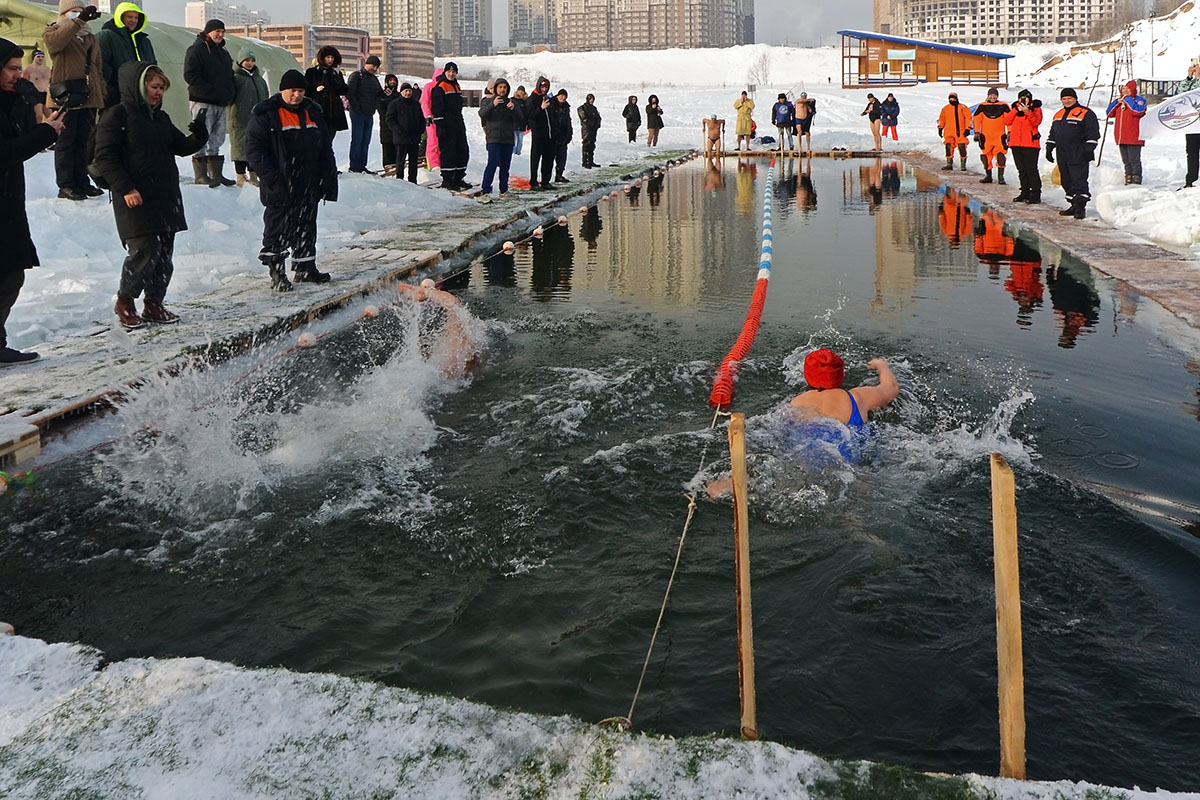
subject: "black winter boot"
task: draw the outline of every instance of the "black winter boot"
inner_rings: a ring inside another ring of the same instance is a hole
[[[1012,202],[1017,203],[1022,203],[1027,202],[1029,196],[1029,192],[1027,188],[1022,187],[1021,191],[1016,197],[1012,198]]]
[[[283,264],[272,264],[268,266],[271,279],[271,289],[278,292],[290,292],[293,288],[292,284],[287,277]]]
[[[1075,212],[1074,210],[1075,206],[1075,202],[1074,198],[1068,198],[1069,206],[1065,209],[1059,211],[1058,214],[1061,216],[1073,216]]]
[[[961,156],[960,161],[961,171],[967,171],[967,156]]]
[[[295,282],[327,283],[331,280],[330,274],[318,271],[313,262],[306,262],[298,267],[293,266],[294,272],[294,278]]]
[[[985,184],[989,184],[993,182],[993,177],[991,168],[985,168],[985,177],[978,182]]]
[[[1086,211],[1087,199],[1078,199],[1074,202],[1072,210],[1074,218],[1080,220],[1085,219],[1086,215]]]
[[[1040,204],[1040,191],[1031,191],[1024,203],[1032,205],[1035,204]]]
[[[193,156],[192,161],[194,172],[194,183],[198,185],[210,185],[210,181],[208,173],[208,164],[207,157],[203,156]]]
[[[945,166],[942,169],[942,171],[953,171],[953,158],[947,158]]]
[[[997,166],[997,183],[1002,185],[1006,184],[1004,174],[1005,166]]]
[[[234,186],[237,182],[223,176],[223,168],[225,160],[224,156],[217,155],[208,157],[208,166],[209,184],[210,188],[216,188],[222,186]]]

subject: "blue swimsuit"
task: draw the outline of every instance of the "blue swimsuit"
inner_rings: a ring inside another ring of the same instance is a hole
[[[867,426],[852,395],[848,393],[853,409],[848,423],[844,424],[835,419],[803,420],[790,425],[785,440],[788,450],[803,456],[816,467],[824,467],[839,463],[855,463],[860,459],[866,442]]]

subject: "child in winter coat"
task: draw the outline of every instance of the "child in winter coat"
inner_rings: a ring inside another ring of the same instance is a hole
[[[146,322],[166,324],[179,322],[179,317],[162,306],[173,271],[173,252],[175,233],[187,229],[175,156],[188,156],[200,150],[209,137],[203,112],[189,124],[190,137],[175,127],[162,107],[162,99],[171,82],[159,67],[142,62],[127,62],[117,70],[122,103],[104,114],[96,131],[93,170],[107,182],[114,198],[113,207],[118,233],[127,251],[114,310],[121,325],[127,329],[141,328]],[[143,311],[139,316],[133,300],[144,293]]]

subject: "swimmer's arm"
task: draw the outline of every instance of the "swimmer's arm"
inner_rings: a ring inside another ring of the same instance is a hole
[[[898,382],[886,361],[880,357],[867,362],[868,368],[877,372],[879,376],[879,385],[865,385],[856,387],[853,391],[856,402],[866,410],[883,408],[898,397],[900,389]]]

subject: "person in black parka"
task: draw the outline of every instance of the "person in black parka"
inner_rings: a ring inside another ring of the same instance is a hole
[[[4,248],[0,263],[0,367],[37,361],[38,353],[19,351],[9,347],[4,326],[25,282],[25,271],[40,264],[31,234],[25,206],[25,185],[24,162],[46,149],[56,141],[65,124],[59,113],[51,114],[39,125],[33,106],[14,89],[21,75],[23,51],[11,41],[0,38],[0,224],[4,231]]]
[[[554,163],[555,151],[551,137],[550,110],[555,101],[549,96],[550,82],[545,76],[537,78],[534,92],[530,94],[526,104],[527,114],[527,122],[531,137],[530,158],[530,189],[552,189],[551,176]]]
[[[336,201],[338,196],[337,169],[332,147],[332,134],[319,106],[305,96],[305,77],[297,70],[287,70],[280,80],[279,92],[256,106],[247,130],[247,154],[251,167],[259,176],[261,201],[264,206],[264,235],[259,258],[269,268],[274,290],[283,292],[293,289],[284,269],[284,263],[290,253],[296,281],[322,283],[330,280],[330,275],[316,269],[317,206],[321,200]]]
[[[336,47],[327,45],[320,48],[317,55],[317,64],[309,68],[304,75],[306,83],[306,98],[317,103],[333,137],[339,131],[349,128],[342,98],[348,95],[348,87],[340,71],[342,57]]]
[[[398,97],[389,105],[384,122],[384,127],[390,131],[396,152],[396,168],[395,175],[397,179],[405,178],[405,163],[407,162],[407,179],[412,183],[417,183],[417,174],[419,163],[420,144],[427,125],[417,95],[418,89],[406,82],[401,84]]]
[[[573,137],[573,124],[571,110],[568,100],[568,93],[566,89],[559,89],[550,105],[550,119],[552,146],[555,154],[555,182],[565,183],[570,181],[564,175],[568,152],[568,146]]]
[[[390,128],[386,122],[388,108],[393,101],[399,98],[399,78],[393,74],[386,74],[383,89],[377,101],[377,110],[380,120],[380,142],[382,150],[382,159],[385,173],[389,166],[394,168],[396,164],[396,149]]]
[[[595,95],[589,93],[585,99],[585,103],[576,108],[580,120],[582,161],[583,168],[599,168],[594,159],[594,155],[598,131],[601,126],[601,115],[595,105]]]
[[[190,123],[191,136],[177,129],[161,106],[170,81],[158,66],[141,62],[129,62],[119,67],[118,76],[122,102],[104,114],[96,131],[95,154],[92,169],[110,185],[118,234],[127,251],[114,310],[120,323],[127,329],[141,328],[145,322],[174,323],[180,318],[162,306],[173,272],[173,248],[176,233],[187,229],[180,189],[176,156],[189,156],[202,148],[208,136],[203,112]],[[133,300],[144,293],[145,297],[140,317]]]
[[[637,132],[641,125],[642,119],[637,97],[630,95],[627,104],[621,113],[625,120],[630,144],[636,141]]]
[[[193,160],[196,183],[213,187],[234,186],[236,181],[223,177],[224,158],[219,152],[226,136],[229,105],[234,102],[236,93],[233,75],[233,60],[226,47],[224,23],[216,18],[207,22],[203,30],[184,54],[184,76],[188,87],[189,109],[194,120],[203,108],[209,139]]]
[[[1076,89],[1068,87],[1060,91],[1062,107],[1054,116],[1046,143],[1045,156],[1047,161],[1053,163],[1057,157],[1062,187],[1070,206],[1058,213],[1063,216],[1072,216],[1077,219],[1085,219],[1086,207],[1090,199],[1089,176],[1090,164],[1095,158],[1095,152],[1101,135],[1097,117],[1089,108],[1078,103]]]
[[[114,9],[112,18],[105,22],[97,36],[101,51],[105,84],[105,107],[109,108],[121,102],[118,74],[119,68],[125,63],[141,61],[147,63],[157,63],[153,47],[148,35],[145,31],[147,20],[145,13],[133,2],[122,2]]]

